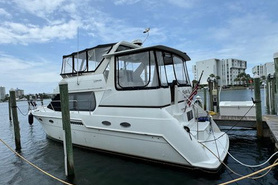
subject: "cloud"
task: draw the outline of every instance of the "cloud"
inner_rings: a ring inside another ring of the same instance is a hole
[[[53,0],[49,1],[41,0],[14,0],[14,2],[19,8],[37,16],[44,17],[47,15],[52,13],[60,7],[62,6],[65,1],[66,0]]]
[[[142,0],[115,0],[114,3],[116,5],[121,5],[125,4],[126,6],[126,4],[129,5],[134,4],[141,1]]]
[[[0,18],[2,16],[7,18],[11,18],[13,16],[5,10],[6,9],[0,8]]]
[[[272,20],[267,17],[263,15],[257,14],[247,14],[239,17],[234,17],[227,20],[227,24],[222,27],[209,28],[206,39],[210,40],[214,40],[214,43],[220,43],[217,52],[218,56],[225,57],[229,56],[234,57],[241,59],[247,60],[250,65],[257,64],[272,61],[272,56],[276,49],[278,49],[278,30],[277,32],[278,23],[276,20]]]
[[[200,1],[198,0],[167,0],[168,3],[179,7],[182,8],[191,8]]]
[[[29,86],[29,91],[32,89],[36,92],[43,92],[41,91],[49,92],[49,87],[55,88],[55,87],[60,79],[59,75],[59,68],[56,63],[56,65],[50,62],[43,59],[36,59],[32,61],[27,59],[21,59],[13,56],[0,53],[0,68],[2,69],[1,74],[1,85],[6,87],[6,89],[13,88],[24,88],[21,86]],[[39,83],[40,89],[36,87]]]
[[[71,39],[75,37],[77,33],[77,29],[79,25],[80,24],[76,21],[72,20],[70,21],[65,23],[61,23],[56,25],[49,25],[41,26],[37,25],[27,24],[12,22],[5,22],[1,25],[0,30],[0,44],[6,44],[8,43],[19,44],[40,43],[48,42],[55,39],[61,40],[66,39]]]

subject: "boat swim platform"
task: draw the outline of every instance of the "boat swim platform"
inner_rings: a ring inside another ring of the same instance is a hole
[[[225,126],[236,127],[249,128],[256,129],[256,117],[254,116],[243,117],[241,116],[222,116],[218,114],[212,116],[214,120],[218,126]],[[275,144],[276,149],[278,150],[278,116],[276,115],[264,115],[262,116],[263,124],[263,136],[266,137],[270,137],[273,141]]]

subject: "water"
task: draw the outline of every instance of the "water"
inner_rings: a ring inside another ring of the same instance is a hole
[[[181,169],[119,157],[74,147],[75,177],[71,183],[82,185],[143,185],[157,185],[177,185],[190,184],[199,185],[217,184],[231,180],[238,177],[225,168],[218,174],[214,175]],[[64,160],[63,147],[62,143],[53,141],[47,138],[41,126],[36,120],[32,126],[28,125],[27,117],[22,115],[18,111],[21,131],[21,144],[22,148],[21,153],[24,157],[51,174],[63,180],[69,181],[65,175],[64,170]],[[45,185],[62,184],[40,172],[12,153],[4,144],[0,142],[0,184],[12,184]],[[230,151],[235,157],[243,162],[250,164],[257,164],[263,162],[274,153],[273,143],[268,139],[259,140],[256,136],[256,130],[234,130],[229,132],[230,142]],[[8,103],[0,103],[0,138],[15,149],[13,134],[13,128],[8,119]],[[250,179],[239,181],[238,184],[269,184],[271,185],[278,184],[278,168],[274,168],[268,175],[258,180],[254,180]],[[228,156],[227,161],[228,166],[237,172],[244,175],[251,173],[256,170],[241,166]],[[18,102],[18,106],[25,114],[27,111],[27,102]],[[267,165],[272,164],[274,160],[271,160]],[[242,94],[246,93],[245,90]]]

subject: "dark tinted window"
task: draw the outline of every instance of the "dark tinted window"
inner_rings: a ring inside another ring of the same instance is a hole
[[[95,109],[96,105],[95,97],[94,92],[84,92],[80,93],[75,93],[69,94],[69,109],[72,111],[93,111]]]

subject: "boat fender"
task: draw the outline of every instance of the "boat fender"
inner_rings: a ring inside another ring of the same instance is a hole
[[[191,133],[190,132],[190,128],[186,126],[184,126],[185,131],[188,132],[190,138],[192,141]]]
[[[28,121],[31,126],[33,123],[33,114],[31,112],[28,116]]]

